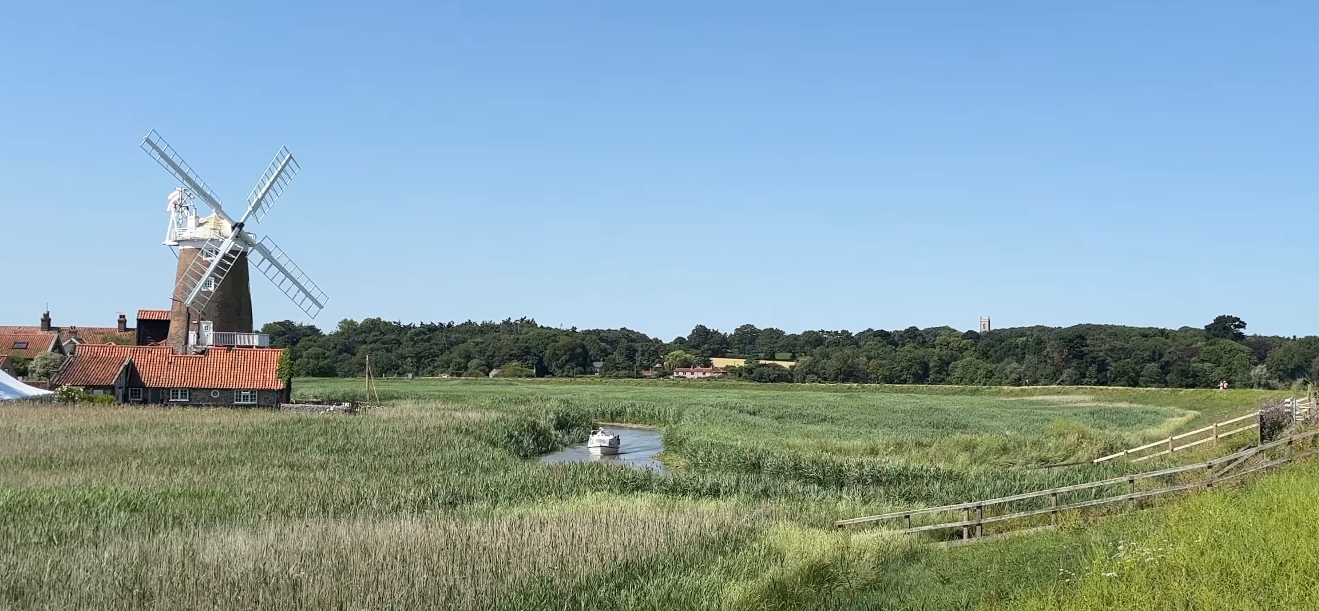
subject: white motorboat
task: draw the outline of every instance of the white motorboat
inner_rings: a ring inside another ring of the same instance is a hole
[[[606,432],[603,428],[599,428],[589,437],[587,445],[588,450],[591,454],[600,455],[614,455],[619,453],[621,446],[621,439],[619,435]]]

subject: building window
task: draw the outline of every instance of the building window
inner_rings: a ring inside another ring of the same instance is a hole
[[[170,401],[175,402],[184,402],[189,401],[189,389],[170,389]]]
[[[234,393],[234,404],[257,404],[257,392],[252,390],[236,390]]]
[[[104,395],[104,390],[102,389],[93,389],[91,394],[94,396],[99,396]]]
[[[21,350],[29,348],[29,342],[14,342],[11,348]]]
[[[128,388],[128,399],[131,401],[141,401],[143,397],[143,388]]]

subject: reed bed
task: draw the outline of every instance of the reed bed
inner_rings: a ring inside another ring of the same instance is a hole
[[[832,520],[899,508],[956,502],[1080,482],[1123,471],[1128,465],[1039,468],[1158,435],[1200,416],[1178,401],[1132,404],[1131,397],[1045,397],[1021,393],[905,394],[869,389],[491,381],[383,381],[387,403],[356,416],[295,414],[258,410],[39,405],[0,405],[0,591],[0,607],[129,609],[438,608],[480,609],[583,608],[607,596],[611,603],[643,608],[846,608],[872,594],[897,567],[907,571],[929,558],[906,541],[871,533],[854,536],[833,531]],[[597,420],[663,426],[669,475],[596,464],[540,465],[533,457],[584,439]],[[303,396],[335,396],[348,382],[300,380],[294,385]]]

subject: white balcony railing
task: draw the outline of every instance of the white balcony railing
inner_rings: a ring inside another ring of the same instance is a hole
[[[200,345],[223,346],[256,347],[270,347],[270,338],[268,334],[258,333],[218,332],[211,332],[207,338],[204,334],[199,343]]]

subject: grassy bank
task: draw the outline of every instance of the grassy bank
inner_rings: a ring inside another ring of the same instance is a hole
[[[248,410],[181,410],[50,406],[0,406],[0,557],[0,606],[118,608],[574,608],[595,603],[603,591],[617,604],[647,608],[864,608],[868,605],[951,605],[966,600],[900,586],[960,578],[979,603],[1015,597],[1003,584],[976,581],[973,556],[934,553],[881,532],[839,533],[831,520],[907,506],[952,502],[1076,482],[1124,467],[1039,469],[1038,464],[1073,459],[1175,430],[1203,416],[1193,405],[1220,402],[1209,409],[1248,409],[1259,397],[1216,394],[1109,395],[1095,389],[900,393],[885,387],[777,387],[736,385],[399,380],[381,382],[389,404],[358,416],[321,416]],[[582,438],[598,419],[663,426],[670,476],[589,463],[546,466],[529,459]],[[1030,576],[1041,563],[1013,561],[994,570],[1014,571],[1013,587],[1033,596],[1054,585],[1053,575]],[[299,395],[340,396],[354,381],[297,381]],[[1051,558],[1046,536],[1022,549]],[[1070,571],[1082,571],[1090,557],[1069,551]],[[592,539],[606,542],[599,553],[582,553]]]

